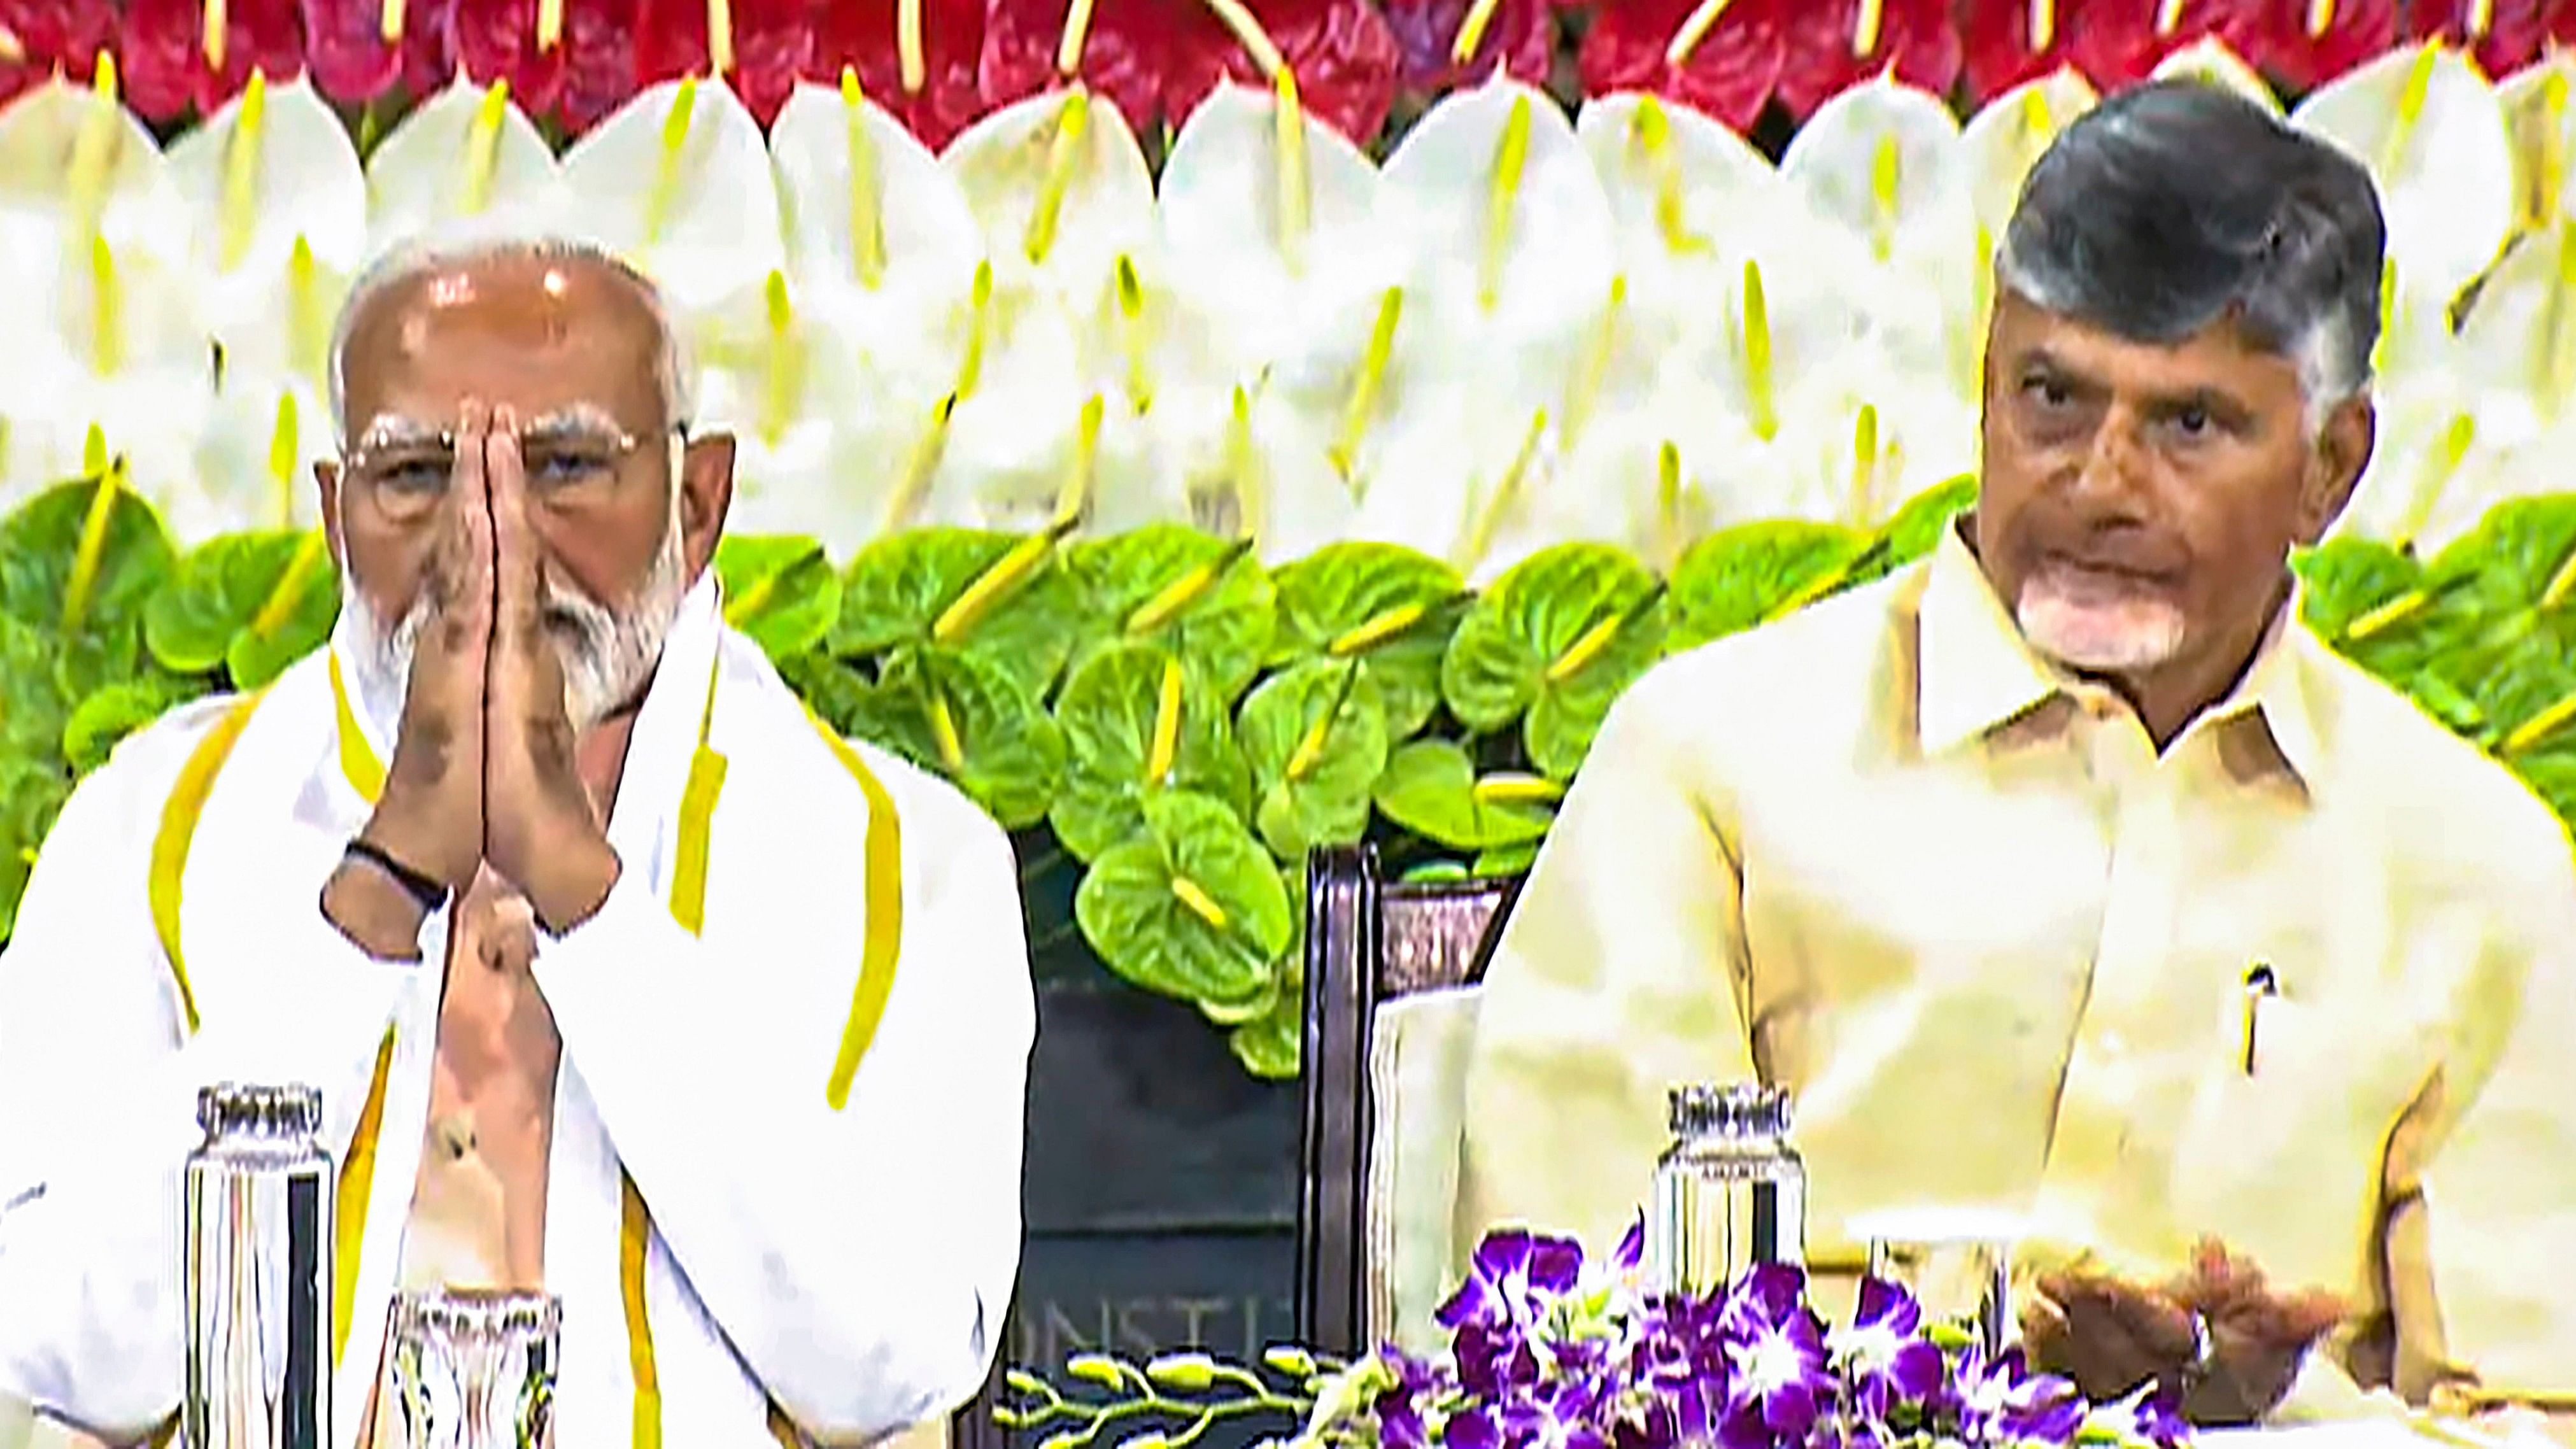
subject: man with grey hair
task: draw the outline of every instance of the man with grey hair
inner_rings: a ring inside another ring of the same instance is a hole
[[[317,475],[345,604],[330,645],[256,695],[192,705],[128,741],[73,797],[45,848],[0,971],[0,1395],[116,1444],[148,1437],[179,1408],[186,1314],[178,1281],[179,1181],[198,1086],[221,1080],[318,1085],[338,1175],[332,1315],[337,1372],[330,1443],[375,1443],[396,1296],[437,1288],[544,1291],[563,1300],[557,1442],[727,1445],[871,1442],[964,1402],[996,1353],[1017,1266],[1019,1165],[1033,1004],[1008,838],[951,787],[818,726],[752,643],[725,626],[711,563],[731,496],[732,440],[689,433],[684,363],[652,286],[610,256],[571,243],[508,239],[409,251],[369,273],[348,302],[331,359],[342,454]]]
[[[2441,1389],[2503,1400],[2576,1392],[2576,942],[2576,875],[2562,824],[2503,769],[2326,648],[2302,626],[2290,552],[2325,536],[2369,460],[2383,219],[2363,168],[2225,91],[2179,81],[2124,92],[2070,126],[2028,176],[1996,263],[1977,505],[1916,569],[1662,664],[1618,702],[1500,937],[1473,1028],[1454,1244],[1510,1221],[1572,1230],[1606,1248],[1645,1198],[1673,1084],[1756,1079],[1791,1092],[1811,1183],[1806,1251],[1824,1274],[1857,1273],[1869,1241],[2010,1240],[2024,1345],[2100,1399],[2160,1381],[2203,1423],[2362,1409],[2375,1388],[2421,1404]]]

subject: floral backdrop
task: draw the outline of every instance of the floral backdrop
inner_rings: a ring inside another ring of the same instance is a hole
[[[1020,835],[1034,935],[1078,935],[1119,976],[1197,1004],[1256,1073],[1294,1073],[1303,850],[1367,837],[1404,871],[1522,868],[1611,699],[1652,660],[1880,576],[1920,555],[1969,492],[1991,250],[2027,165],[2102,89],[2173,72],[2236,88],[2366,162],[2390,216],[2377,455],[2341,537],[2303,562],[2319,629],[2576,813],[2576,510],[2556,471],[2576,368],[2576,215],[2564,191],[2576,5],[2308,0],[1626,0],[1564,6],[1525,0],[712,0],[0,0],[0,586],[0,936],[60,800],[124,733],[192,694],[259,684],[325,635],[338,597],[307,474],[331,449],[331,319],[371,256],[449,229],[539,226],[596,239],[657,279],[692,350],[696,421],[741,437],[741,495],[721,563],[731,613],[826,717],[953,777]]]

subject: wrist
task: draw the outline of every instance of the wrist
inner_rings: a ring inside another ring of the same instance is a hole
[[[622,874],[622,861],[605,839],[595,836],[564,850],[538,852],[538,864],[520,885],[539,926],[555,937],[566,934],[599,912]]]
[[[345,858],[324,885],[319,904],[324,917],[358,948],[380,961],[417,961],[420,957],[419,935],[427,913],[408,891],[373,866],[356,858]]]

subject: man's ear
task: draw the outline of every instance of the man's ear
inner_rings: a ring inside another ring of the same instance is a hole
[[[321,520],[335,563],[345,575],[348,567],[341,528],[339,484],[341,480],[339,465],[334,460],[318,459],[312,464]]]
[[[2312,546],[2319,542],[2347,506],[2374,453],[2376,434],[2375,405],[2366,393],[2337,404],[2329,414],[2313,448],[2299,503],[2299,543]]]
[[[734,487],[735,439],[729,433],[713,433],[688,440],[679,472],[681,494],[679,519],[688,576],[693,582],[702,575],[714,556],[729,509]]]

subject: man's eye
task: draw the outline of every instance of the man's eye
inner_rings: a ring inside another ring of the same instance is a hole
[[[2022,389],[2025,396],[2042,407],[2054,410],[2068,406],[2073,400],[2071,391],[2056,379],[2047,377],[2033,377],[2023,382]]]
[[[447,484],[453,465],[425,458],[390,460],[376,479],[380,488],[399,493],[421,493],[441,491]]]
[[[2182,437],[2195,440],[2205,437],[2215,429],[2215,420],[2205,408],[2187,407],[2175,413],[2172,420],[2173,427]]]
[[[547,450],[527,458],[527,470],[530,480],[541,485],[564,486],[595,481],[607,477],[613,470],[612,460],[603,453],[575,450]]]

